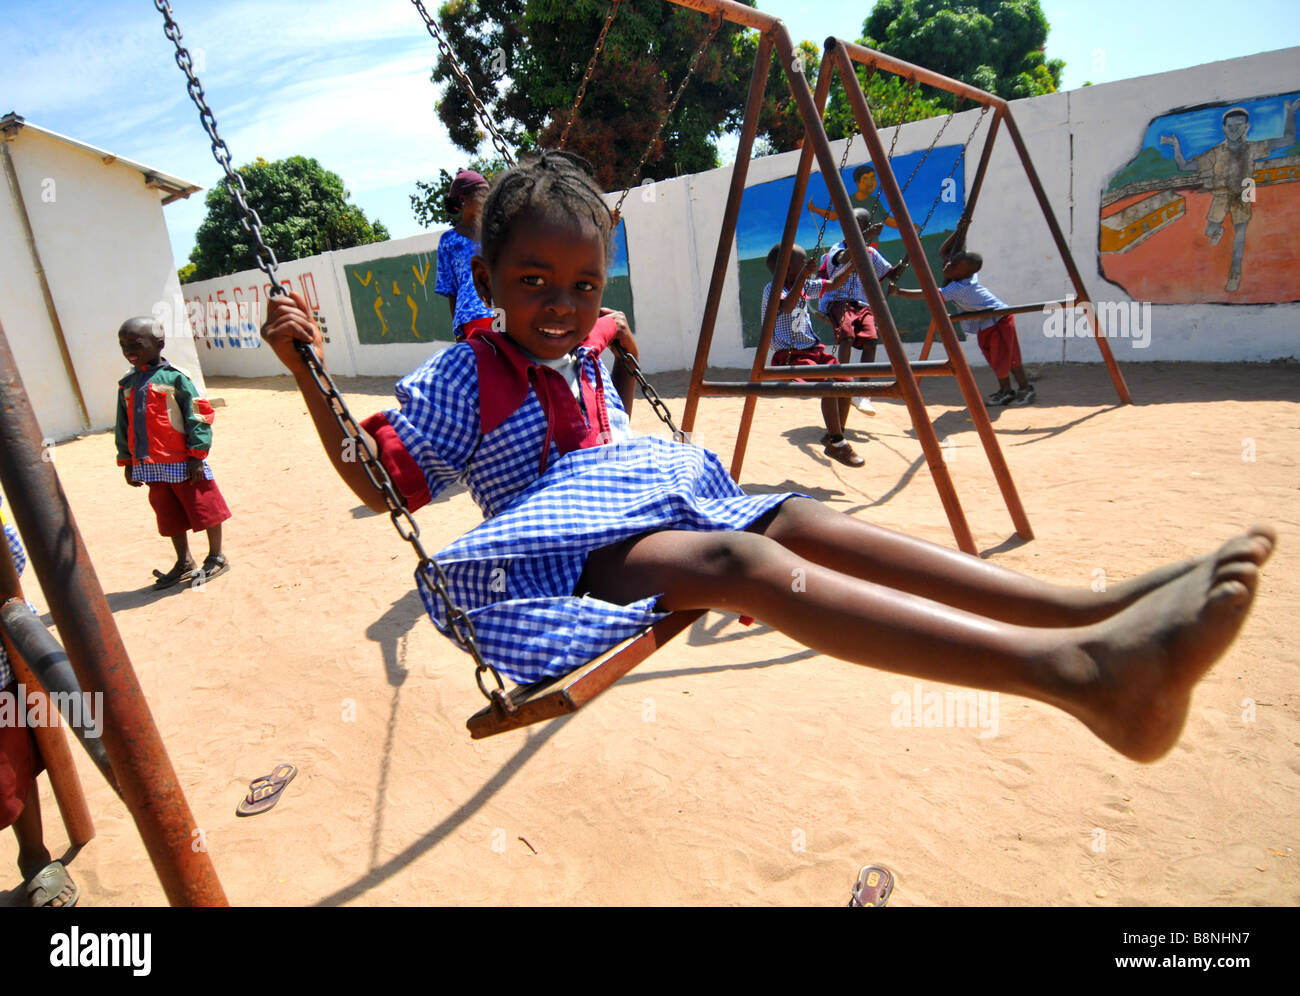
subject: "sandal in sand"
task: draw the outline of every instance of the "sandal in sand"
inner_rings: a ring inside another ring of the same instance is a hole
[[[883,866],[867,865],[860,870],[848,906],[853,907],[884,907],[895,883],[894,875]]]
[[[35,908],[70,908],[76,906],[80,896],[80,886],[74,882],[61,862],[55,861],[46,866],[27,883],[26,889],[29,905]],[[70,890],[69,898],[56,906],[55,902],[66,890]]]

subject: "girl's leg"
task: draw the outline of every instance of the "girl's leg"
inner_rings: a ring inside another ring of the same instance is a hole
[[[1205,579],[1191,571],[1127,609],[1096,625],[1055,629],[1012,625],[848,576],[807,560],[768,537],[756,533],[664,531],[594,551],[588,559],[583,582],[594,596],[621,603],[659,593],[663,609],[720,609],[757,617],[818,652],[914,677],[1027,696],[1057,706],[1079,718],[1112,747],[1137,760],[1155,760],[1174,744],[1185,720],[1192,687],[1235,637],[1252,598],[1257,574],[1254,562],[1230,562]]]
[[[810,499],[790,498],[752,528],[808,560],[836,571],[991,618],[1037,626],[1078,626],[1102,620],[1194,568],[1207,576],[1224,563],[1243,560],[1260,566],[1271,552],[1275,535],[1263,526],[1227,542],[1215,553],[1162,566],[1137,578],[1108,584],[1103,591],[1063,586],[1036,580],[971,556],[840,514]]]

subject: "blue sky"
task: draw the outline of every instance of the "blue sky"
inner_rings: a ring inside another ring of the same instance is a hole
[[[435,92],[427,77],[436,51],[408,0],[318,0],[310,4],[273,0],[173,0],[173,11],[202,68],[199,74],[223,135],[237,162],[308,154],[342,176],[356,203],[400,238],[420,231],[407,202],[416,179],[432,179],[440,166],[453,170],[468,157],[452,146],[434,111]],[[0,0],[0,21],[6,25],[6,54],[0,62],[0,113],[13,110],[40,125],[209,187],[220,177],[162,28],[162,19],[148,0],[42,3]],[[1042,0],[1051,27],[1046,55],[1065,59],[1064,89],[1144,75],[1300,44],[1300,4],[1293,0],[1265,0],[1229,9],[1219,0],[1151,0]],[[759,0],[759,6],[783,18],[794,36],[819,42],[829,34],[857,38],[869,2]],[[177,266],[185,263],[203,210],[201,193],[165,208]]]

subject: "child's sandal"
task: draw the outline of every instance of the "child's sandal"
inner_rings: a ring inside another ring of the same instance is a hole
[[[216,555],[205,558],[202,568],[193,573],[194,580],[199,584],[203,584],[229,571],[230,565],[224,555]]]

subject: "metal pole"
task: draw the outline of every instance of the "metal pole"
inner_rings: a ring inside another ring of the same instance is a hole
[[[781,293],[803,208],[803,197],[806,192],[814,154],[811,144],[805,141],[800,156],[772,280],[751,373],[751,380],[759,381],[766,366],[781,300]],[[738,481],[756,408],[756,395],[745,399],[730,471]],[[818,117],[829,91],[830,74],[828,60],[824,57],[814,101],[818,109]],[[807,87],[804,74],[791,72],[793,47],[787,44],[788,51],[782,50],[783,63],[782,70],[794,86],[792,77],[797,77]],[[781,36],[790,41],[782,23],[773,29],[779,47]]]
[[[686,433],[693,430],[699,399],[699,386],[705,375],[724,283],[730,260],[737,222],[764,93],[773,43],[766,32],[760,40],[746,105],[746,110],[716,252],[681,426]]]
[[[712,15],[719,14],[726,20],[763,31],[767,31],[780,22],[778,18],[749,6],[729,0],[668,0],[676,5],[693,9]]]
[[[83,846],[95,837],[94,825],[79,777],[65,737],[52,722],[32,728],[70,843],[75,847]],[[16,711],[27,711],[27,701],[43,704],[45,717],[54,717],[53,705],[41,684],[17,650],[15,643],[0,624],[0,637],[17,682],[26,692],[16,701]],[[16,567],[7,545],[0,542],[0,605],[15,599],[27,611]]]
[[[872,265],[861,231],[856,224],[842,223],[842,231],[876,319],[879,336],[884,344],[959,548],[975,555],[977,549],[945,462],[891,314]],[[807,132],[806,146],[811,145],[817,156],[838,217],[845,220],[853,217],[852,203],[832,155],[821,118],[805,79],[797,76],[790,79],[791,91],[800,107]],[[866,141],[880,181],[885,188],[901,233],[916,238],[883,147],[871,121],[859,83],[850,63],[837,52],[835,56],[842,63],[848,63],[847,80],[841,63],[840,74],[847,93],[858,97],[861,106],[854,105],[860,131]],[[783,57],[790,57],[789,35],[778,35],[778,49]]]
[[[994,108],[993,116],[985,142],[970,193],[967,197],[963,213],[967,222],[973,215],[975,206],[977,202],[989,164],[1001,117],[1003,112],[1000,108]]]
[[[1090,299],[1065,238],[1061,230],[1019,131],[1008,109],[1004,111],[1007,129],[1015,145],[1030,184],[1075,288],[1079,307],[1090,304]],[[1109,344],[1094,321],[1095,338],[1121,402],[1125,404],[1132,403],[1126,383],[1110,349]]]
[[[191,848],[196,825],[149,710],[52,464],[42,459],[39,430],[5,335],[0,327],[0,482],[9,498],[34,571],[50,605],[54,619],[83,691],[103,693],[103,743],[130,811],[169,901],[174,905],[228,905],[207,851]]]
[[[851,42],[835,38],[828,38],[825,45],[843,47],[853,61],[902,76],[910,77],[917,81],[955,94],[980,104],[1005,110],[1006,101],[991,93],[925,68]]]
[[[1033,532],[988,417],[983,401],[958,342],[956,334],[893,172],[850,59],[851,47],[829,39],[827,44],[834,52],[841,78],[858,122],[878,167],[877,176],[885,191],[932,316],[954,368],[954,373],[1017,532],[1023,539],[1033,539]],[[913,421],[921,438],[930,437],[940,465],[943,459],[926,413],[920,408],[921,420],[914,412]],[[869,297],[882,292],[867,259],[864,244],[859,265]],[[952,486],[944,466],[941,493],[947,509],[950,500],[944,489]],[[889,324],[898,350],[903,353],[891,320]],[[960,506],[954,491],[950,498],[960,515]],[[975,553],[973,539],[969,552]],[[873,311],[877,304],[872,297]]]

